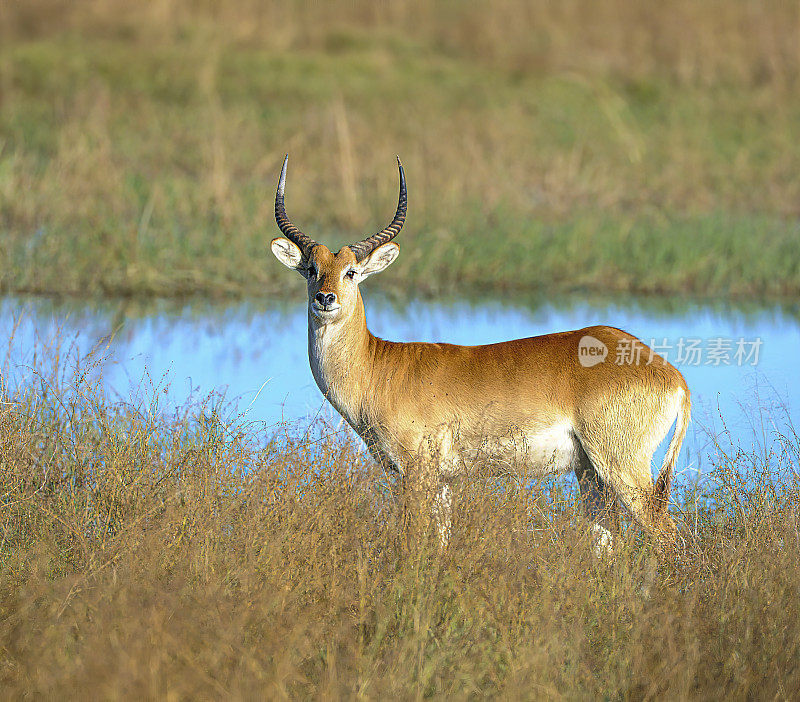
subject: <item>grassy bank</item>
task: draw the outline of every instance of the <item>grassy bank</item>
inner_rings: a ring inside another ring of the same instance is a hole
[[[137,698],[449,697],[743,699],[790,699],[800,685],[800,528],[797,435],[775,433],[762,456],[720,450],[712,473],[700,489],[683,486],[672,509],[688,547],[680,564],[660,563],[630,529],[611,560],[597,561],[573,492],[556,484],[522,490],[511,482],[471,482],[460,490],[453,540],[447,554],[438,553],[433,540],[406,545],[386,480],[349,439],[328,429],[279,431],[239,421],[213,401],[164,413],[157,392],[133,405],[108,402],[94,382],[88,365],[64,358],[56,366],[36,358],[14,390],[4,389],[0,411],[0,683],[3,696]]]
[[[800,293],[800,255],[797,250],[800,171],[797,8],[780,2],[597,4],[582,0],[566,3],[394,3],[224,3],[174,0],[133,8],[116,0],[73,3],[40,0],[6,3],[0,11],[0,284],[4,291],[117,295],[248,294],[279,295],[296,292],[267,251],[275,231],[271,201],[283,153],[292,152],[287,205],[298,226],[334,246],[369,233],[388,222],[396,202],[395,152],[404,159],[409,181],[409,219],[401,239],[405,254],[379,284],[429,294],[458,289],[579,289],[688,294],[793,296]]]

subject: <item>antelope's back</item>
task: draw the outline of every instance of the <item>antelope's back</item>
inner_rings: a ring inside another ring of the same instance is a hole
[[[435,343],[399,343],[380,341],[373,378],[373,396],[387,412],[379,419],[429,428],[454,421],[464,428],[482,426],[486,431],[499,430],[504,426],[523,426],[531,423],[545,425],[564,420],[572,420],[582,407],[604,405],[610,401],[643,395],[666,395],[678,389],[688,390],[680,372],[631,334],[612,327],[595,326],[581,329],[480,346],[463,346]]]

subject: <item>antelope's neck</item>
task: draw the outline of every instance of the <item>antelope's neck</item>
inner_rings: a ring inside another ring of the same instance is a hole
[[[359,294],[356,310],[348,319],[322,325],[309,310],[309,324],[308,349],[311,369],[317,384],[323,394],[346,420],[357,429],[361,422],[361,410],[371,374],[372,359],[371,352],[373,338],[367,328],[362,300]]]

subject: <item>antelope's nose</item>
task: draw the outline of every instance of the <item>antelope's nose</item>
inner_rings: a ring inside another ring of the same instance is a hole
[[[318,292],[315,297],[315,299],[318,303],[324,307],[328,307],[336,303],[336,296],[334,293],[330,293]]]

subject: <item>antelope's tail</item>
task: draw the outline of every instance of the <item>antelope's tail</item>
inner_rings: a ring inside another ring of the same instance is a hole
[[[663,516],[667,510],[676,461],[687,430],[691,412],[691,403],[689,391],[685,387],[680,389],[678,397],[679,405],[676,426],[655,485],[653,505],[656,515]]]

